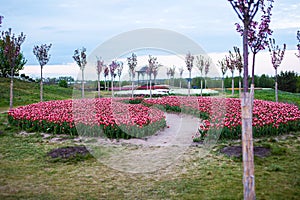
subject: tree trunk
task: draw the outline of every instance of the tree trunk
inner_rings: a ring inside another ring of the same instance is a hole
[[[43,100],[43,81],[42,68],[43,68],[41,65],[41,75],[40,88],[40,102],[44,101]]]
[[[82,89],[82,95],[81,95],[83,99],[84,97],[84,69],[82,69],[82,86],[81,91]]]
[[[190,97],[191,81],[191,70],[189,71],[189,75],[188,88],[188,96]]]
[[[175,87],[175,79],[173,75],[172,80],[172,86]]]
[[[132,88],[132,92],[131,96],[133,99],[134,95],[134,82],[133,75],[131,75]]]
[[[277,67],[275,70],[275,99],[277,103],[278,101],[278,89],[277,76]]]
[[[100,86],[101,88],[100,83],[100,74],[98,74],[98,98],[100,98]]]
[[[182,88],[182,81],[181,83],[182,76],[180,76],[180,78],[179,87]]]
[[[121,86],[120,75],[119,78],[119,91],[121,91]]]
[[[114,90],[113,77],[111,79],[111,87],[112,97],[114,97]]]
[[[254,71],[255,65],[255,61],[256,53],[253,53],[252,67],[252,77],[251,84],[255,85],[254,84],[255,78]]]
[[[200,85],[201,89],[200,92],[201,97],[202,95],[203,82],[202,78],[201,77]]]
[[[252,124],[252,106],[251,97],[253,95],[248,93],[248,27],[249,19],[244,19],[243,42],[243,51],[244,65],[243,88],[243,92],[241,101],[242,117],[242,138],[243,160],[243,175],[244,197],[245,200],[252,200],[256,199],[255,190],[254,164],[253,153],[253,147]]]
[[[104,85],[104,89],[106,92],[106,77],[105,75]]]
[[[150,89],[150,100],[152,97],[152,87],[151,78],[151,74],[149,75]]]
[[[232,98],[234,95],[234,77],[232,72]]]
[[[12,66],[11,71],[11,75],[10,90],[10,111],[13,107],[13,81],[14,73],[14,69]]]
[[[205,89],[207,89],[207,78],[205,76]]]
[[[239,74],[239,96],[241,96],[241,78],[240,80],[241,74]]]
[[[244,93],[243,92],[241,101],[242,117],[242,137],[243,159],[243,163],[244,173],[243,177],[244,189],[244,199],[255,199],[255,192],[254,187],[255,189],[254,168],[254,157],[253,152],[252,119],[252,94],[248,93]]]
[[[222,92],[224,93],[225,92],[224,87],[224,75],[222,78]]]

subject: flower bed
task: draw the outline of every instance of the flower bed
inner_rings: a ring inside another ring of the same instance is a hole
[[[24,129],[32,131],[38,131],[51,132],[57,134],[61,134],[61,133],[74,135],[78,134],[82,135],[103,136],[111,138],[120,138],[143,137],[154,133],[166,125],[165,117],[162,111],[155,109],[149,108],[140,104],[134,105],[128,104],[118,101],[114,101],[110,98],[103,98],[99,99],[87,99],[75,100],[53,101],[43,102],[20,107],[9,112],[9,122]]]
[[[16,109],[9,111],[9,122],[26,130],[49,132],[57,134],[61,133],[75,135],[75,134],[97,136],[103,136],[111,138],[121,138],[142,137],[151,135],[166,125],[165,116],[161,110],[176,112],[182,112],[194,115],[203,119],[203,124],[200,125],[196,138],[205,136],[218,137],[225,139],[237,139],[241,138],[241,112],[240,99],[231,98],[195,97],[167,96],[167,97],[149,99],[137,98],[115,98],[87,99],[43,102],[20,107]],[[256,137],[267,135],[277,135],[300,130],[300,113],[299,108],[295,105],[258,100],[254,100],[253,117],[253,136]]]
[[[203,119],[203,124],[200,125],[199,130],[195,137],[199,137],[203,138],[203,135],[213,134],[219,130],[221,130],[220,137],[222,139],[228,138],[229,139],[237,139],[241,138],[241,104],[240,99],[232,98],[225,98],[227,99],[208,97],[184,97],[170,96],[157,99],[145,99],[144,101],[145,105],[160,105],[167,111],[177,111],[196,115]],[[300,130],[300,112],[297,106],[285,103],[277,103],[268,101],[254,100],[253,117],[253,133],[254,137],[269,135],[274,135],[283,134],[292,131],[296,131]]]

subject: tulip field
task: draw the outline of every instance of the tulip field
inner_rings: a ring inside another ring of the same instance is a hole
[[[201,124],[199,128],[209,132],[210,129],[210,134],[213,134],[215,130],[221,129],[220,139],[236,139],[241,138],[241,104],[240,99],[234,98],[197,97],[175,97],[171,96],[169,97],[164,97],[159,99],[143,100],[148,104],[152,105],[157,104],[163,105],[168,110],[185,112],[195,114],[199,114],[200,118],[204,119],[203,124]],[[253,135],[256,137],[267,135],[278,135],[294,131],[300,130],[300,111],[298,107],[294,105],[285,103],[277,103],[269,101],[258,100],[254,100],[253,117]]]
[[[9,112],[9,122],[22,128],[23,129],[34,131],[43,131],[58,134],[66,134],[77,135],[79,133],[83,135],[104,136],[111,138],[120,138],[141,137],[153,134],[159,129],[164,127],[166,125],[164,113],[159,110],[146,107],[141,104],[135,105],[123,103],[119,101],[113,101],[112,98],[103,98],[99,99],[66,100],[64,100],[43,102],[20,107]]]
[[[62,100],[43,102],[20,107],[10,111],[8,114],[10,123],[27,130],[36,131],[41,131],[58,134],[105,136],[109,138],[123,138],[128,139],[133,137],[137,138],[151,135],[166,126],[164,111],[180,112],[195,115],[203,120],[203,124],[200,125],[199,131],[208,133],[208,135],[220,131],[220,139],[236,139],[241,138],[241,115],[240,100],[235,98],[199,97],[168,96],[166,97],[149,99],[137,98],[104,98],[68,100]],[[254,100],[253,117],[253,133],[254,137],[269,135],[277,135],[300,130],[300,111],[298,107],[294,105],[285,103],[278,103],[260,100]]]

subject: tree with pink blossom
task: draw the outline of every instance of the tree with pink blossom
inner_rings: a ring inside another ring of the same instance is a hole
[[[243,161],[244,171],[243,175],[244,195],[244,199],[256,199],[255,190],[254,166],[253,143],[252,126],[253,100],[252,95],[248,91],[248,58],[249,32],[251,33],[252,28],[254,23],[254,18],[258,11],[261,10],[264,16],[265,0],[232,0],[228,0],[238,17],[242,22],[243,52],[243,92],[241,96],[242,123],[242,134],[243,156]],[[273,2],[273,0],[266,0],[268,2]]]
[[[129,71],[131,76],[132,90],[132,99],[133,97],[134,85],[135,69],[137,65],[137,58],[136,54],[132,53],[131,57],[127,57],[127,63],[129,67]]]
[[[147,70],[148,76],[149,74],[150,90],[150,98],[152,98],[152,83],[151,76],[155,70],[156,71],[158,69],[159,65],[157,61],[157,57],[152,57],[150,54],[149,57],[148,62],[149,64]]]
[[[117,74],[119,78],[119,91],[121,91],[121,83],[120,79],[123,69],[123,62],[119,61],[121,62],[118,62]]]
[[[158,73],[158,69],[160,68],[158,68],[160,65],[158,67],[153,69],[154,70],[153,73],[154,84],[156,84],[156,80]]]
[[[172,83],[174,87],[174,82],[175,76],[176,67],[174,64],[172,68],[170,68],[171,70],[170,69],[171,75],[170,76],[172,77],[172,81],[173,83]]]
[[[104,85],[106,91],[107,89],[106,80],[106,76],[107,78],[109,74],[109,69],[107,65],[105,65],[104,68]]]
[[[220,66],[222,74],[222,92],[224,92],[224,77],[228,69],[227,67],[226,60],[227,59],[223,59],[218,61],[218,65]]]
[[[192,53],[188,52],[186,55],[185,59],[186,65],[187,68],[189,72],[188,87],[188,96],[190,97],[191,80],[191,73],[193,66],[194,56],[190,54]]]
[[[11,28],[7,31],[2,31],[0,37],[0,43],[1,47],[3,50],[3,55],[8,64],[10,68],[10,75],[11,79],[10,84],[10,109],[14,108],[13,107],[13,81],[15,70],[15,66],[18,59],[21,53],[21,46],[25,40],[25,36],[22,32],[21,34],[17,36],[11,32]],[[0,17],[0,22],[2,18],[3,17]]]
[[[271,11],[273,7],[272,3],[274,2],[269,0],[270,1],[266,1],[269,3],[266,10],[265,9],[266,5],[262,5],[261,10],[262,14],[260,19],[260,23],[256,21],[253,20],[250,24],[248,34],[248,44],[253,55],[252,58],[252,70],[251,85],[251,89],[253,86],[253,91],[254,89],[254,82],[255,66],[256,54],[260,51],[265,49],[268,45],[268,37],[273,34],[271,28],[270,30],[271,14],[272,16]],[[241,34],[241,37],[243,34],[243,28],[240,24],[236,23],[236,27],[237,31]],[[262,4],[264,3],[263,1]]]
[[[234,60],[230,58],[231,54],[231,51],[229,56],[225,56],[225,60],[227,69],[229,69],[232,75],[232,96],[234,96],[234,74],[235,66],[232,61]]]
[[[172,83],[174,87],[174,80],[174,79],[176,67],[173,65],[173,67],[171,67],[168,69],[166,70],[168,71],[167,74],[169,74],[169,85],[171,85],[171,81],[170,81],[172,77],[172,81],[173,83]]]
[[[109,65],[109,69],[111,77],[111,87],[112,97],[114,97],[114,86],[113,82],[116,75],[115,72],[117,69],[119,65],[118,64],[116,60],[115,60]]]
[[[40,89],[40,100],[42,103],[43,99],[43,77],[42,72],[43,70],[43,66],[47,64],[50,59],[51,55],[48,53],[52,45],[53,44],[46,45],[48,44],[42,44],[41,46],[35,45],[33,49],[33,52],[37,59],[39,63],[41,68],[41,72]]]
[[[100,76],[103,69],[105,65],[104,64],[104,60],[100,58],[97,57],[97,64],[96,69],[97,73],[97,77],[98,93],[98,98],[100,98],[100,89],[101,91],[100,87],[101,89],[100,82]]]
[[[171,70],[170,72],[171,68],[167,68],[166,74],[167,76],[168,82],[167,82],[170,87],[170,80]]]
[[[207,75],[209,71],[209,67],[210,67],[212,61],[211,60],[209,57],[207,57],[204,63],[205,67],[204,69],[205,75],[205,88],[207,88]],[[201,90],[201,94],[202,96],[202,92]]]
[[[183,71],[184,71],[183,67],[180,67],[179,70],[180,80],[179,85],[180,83],[179,87],[182,88],[182,81],[181,83],[182,79]]]
[[[81,83],[81,89],[82,93],[81,95],[83,99],[84,97],[84,73],[85,65],[87,64],[86,57],[86,48],[82,47],[81,51],[80,49],[76,49],[74,52],[73,58],[79,67],[81,71],[82,78]]]
[[[278,92],[277,75],[277,70],[281,63],[284,57],[284,55],[286,48],[286,44],[283,44],[283,49],[281,50],[278,45],[276,45],[275,39],[271,39],[270,37],[269,41],[268,46],[271,57],[271,59],[272,65],[275,70],[275,98],[277,103],[278,101]]]
[[[234,46],[233,49],[234,47],[234,52],[233,54],[230,50],[229,52],[230,56],[229,56],[231,64],[232,66],[233,64],[233,68],[238,70],[239,74],[239,94],[241,94],[241,78],[240,80],[241,74],[243,67],[242,57],[240,53],[240,49],[238,47]],[[234,81],[233,83],[233,88],[234,86]],[[232,78],[234,79],[233,76]]]
[[[202,95],[203,82],[202,80],[203,74],[203,70],[205,66],[205,59],[203,55],[200,55],[196,56],[196,67],[199,69],[200,73],[200,80],[201,78],[200,83],[200,90],[201,88],[200,93],[201,97]]]

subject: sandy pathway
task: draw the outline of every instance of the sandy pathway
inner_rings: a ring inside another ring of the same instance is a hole
[[[136,173],[152,172],[170,165],[174,163],[186,150],[192,143],[192,137],[198,129],[200,120],[190,115],[166,113],[166,119],[168,128],[163,129],[152,136],[142,139],[119,140],[119,141],[100,138],[96,144],[86,144],[96,158],[103,163],[117,170]]]

